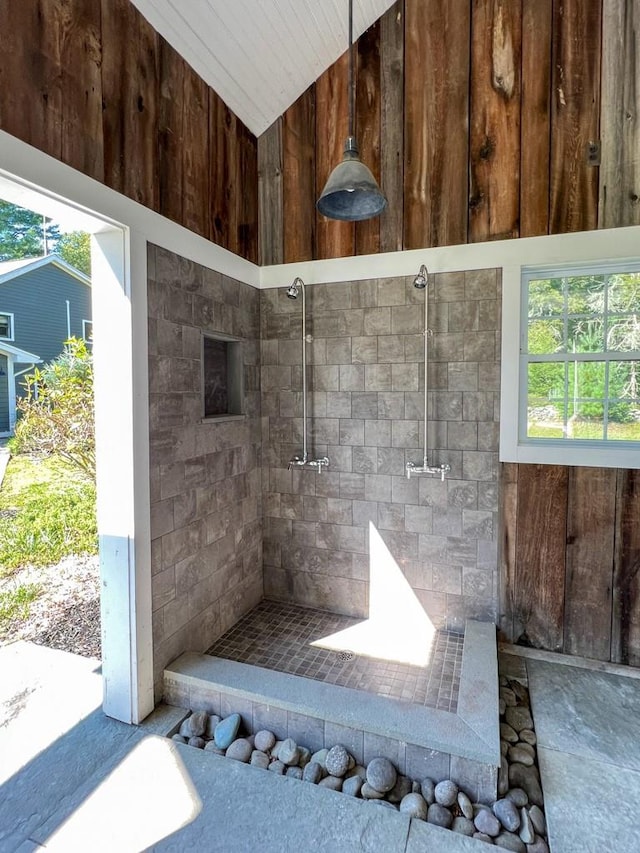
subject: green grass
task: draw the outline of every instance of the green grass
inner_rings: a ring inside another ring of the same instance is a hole
[[[608,426],[608,439],[620,441],[640,441],[640,423],[633,423],[623,424],[610,422]],[[602,424],[578,421],[573,424],[572,439],[602,439]],[[544,425],[528,424],[528,437],[560,438],[564,437],[562,427],[549,424]]]
[[[28,456],[16,456],[10,460],[0,494],[0,576],[12,574],[15,570],[27,564],[39,566],[55,563],[69,554],[93,554],[97,552],[97,529],[95,513],[95,484],[65,462],[54,458],[38,459]]]
[[[41,588],[35,584],[27,584],[16,587],[16,589],[0,592],[0,635],[10,626],[13,621],[28,618],[29,614],[29,604],[38,597]]]

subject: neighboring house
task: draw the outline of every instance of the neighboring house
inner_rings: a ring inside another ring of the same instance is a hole
[[[0,262],[0,435],[12,434],[16,419],[16,397],[24,394],[24,374],[30,372],[35,364],[50,362],[63,351],[64,341],[71,336],[91,340],[91,281],[87,276],[67,263],[56,254],[40,258]]]

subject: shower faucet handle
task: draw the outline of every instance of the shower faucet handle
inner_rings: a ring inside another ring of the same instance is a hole
[[[329,458],[326,456],[309,461],[308,464],[309,466],[317,469],[318,473],[322,473],[323,468],[329,466]]]
[[[290,470],[294,467],[304,467],[307,463],[307,459],[305,454],[303,457],[295,456],[289,460],[288,466],[288,470]]]

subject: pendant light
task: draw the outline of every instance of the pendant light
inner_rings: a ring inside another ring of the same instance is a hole
[[[348,134],[345,144],[342,162],[333,169],[317,202],[316,206],[319,212],[328,218],[346,221],[361,221],[380,215],[387,206],[387,202],[369,168],[361,162],[354,132],[354,105],[355,101],[353,27],[353,0],[349,0],[349,80],[348,84],[349,120]]]

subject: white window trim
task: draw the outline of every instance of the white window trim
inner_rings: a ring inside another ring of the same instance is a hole
[[[86,328],[87,324],[90,324],[93,331],[93,321],[91,320],[83,319],[82,321],[83,339],[86,341],[90,341],[93,339],[87,337]]]
[[[640,263],[629,263],[616,262],[565,266],[545,266],[523,267],[521,281],[520,356],[520,388],[525,390],[520,392],[519,407],[519,443],[537,446],[557,446],[562,448],[578,446],[596,451],[614,447],[618,447],[636,452],[640,452],[640,442],[632,441],[593,440],[538,438],[527,437],[528,407],[528,365],[533,362],[529,360],[528,345],[528,325],[529,321],[528,290],[529,282],[542,278],[560,278],[585,275],[607,275],[626,272],[635,273],[640,272]],[[610,350],[594,353],[576,353],[572,357],[581,362],[600,360],[604,361],[611,360]],[[559,361],[563,360],[566,353],[558,356]],[[623,353],[619,357],[628,357],[630,353]],[[639,357],[635,354],[634,361]]]
[[[15,326],[14,313],[0,310],[0,316],[9,317],[10,319],[11,334],[7,337],[0,335],[0,341],[15,341]]]
[[[528,315],[524,284],[525,276],[533,271],[542,275],[553,272],[568,275],[583,273],[587,269],[592,272],[623,270],[635,271],[640,269],[640,257],[629,257],[627,245],[617,247],[612,240],[610,245],[604,245],[605,252],[594,260],[592,251],[585,256],[580,254],[552,264],[526,263],[503,270],[502,382],[501,407],[500,460],[523,463],[568,465],[594,467],[640,468],[640,446],[637,442],[587,441],[572,441],[528,439],[522,435],[522,423],[526,420],[527,402],[526,377],[523,372],[525,361],[521,356],[521,347],[526,334]],[[604,232],[595,232],[593,237]]]

